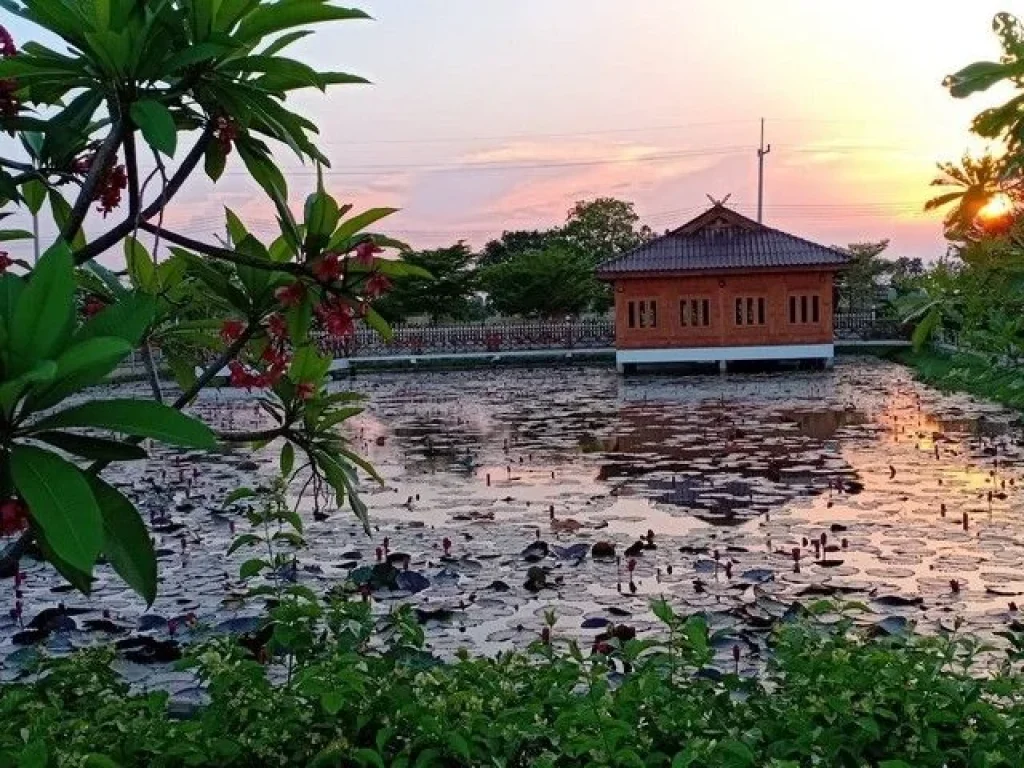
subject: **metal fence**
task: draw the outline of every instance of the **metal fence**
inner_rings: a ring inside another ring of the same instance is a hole
[[[610,318],[557,321],[510,321],[499,323],[428,326],[396,326],[392,338],[386,341],[372,329],[360,327],[354,335],[344,339],[331,339],[322,335],[318,340],[322,349],[336,357],[359,358],[416,355],[587,349],[603,349],[615,347],[615,322]],[[902,339],[907,336],[896,321],[867,312],[837,314],[835,320],[835,334],[838,341],[863,340]]]
[[[332,339],[322,336],[318,340],[322,349],[336,357],[360,358],[405,355],[447,354],[550,350],[601,349],[614,347],[614,322],[610,319],[581,319],[557,322],[543,321],[506,322],[497,324],[463,324],[421,327],[417,326],[398,326],[394,328],[392,338],[386,341],[372,329],[361,327],[351,336],[344,339]]]
[[[897,319],[879,314],[875,312],[840,312],[835,315],[834,324],[834,333],[837,341],[855,341],[906,340],[909,336],[909,331],[901,325]]]
[[[495,323],[430,326],[396,326],[390,340],[385,340],[375,331],[367,327],[359,327],[353,335],[342,339],[333,339],[321,334],[316,339],[321,349],[336,358],[404,357],[426,355],[469,354],[554,350],[585,350],[612,349],[615,344],[614,321],[610,318],[589,318],[561,321],[508,321]],[[835,316],[835,337],[837,341],[855,341],[906,340],[910,333],[895,320],[866,312],[862,313],[840,313]],[[141,376],[146,372],[140,355],[134,353],[118,371],[120,376]],[[159,350],[154,350],[154,358],[158,368],[164,368]],[[939,341],[949,343],[956,340],[944,338]]]

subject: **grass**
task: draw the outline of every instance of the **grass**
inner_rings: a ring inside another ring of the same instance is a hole
[[[1019,410],[1024,410],[1024,369],[1017,367],[1003,367],[994,365],[983,356],[970,354],[951,354],[936,350],[915,351],[907,349],[894,353],[890,358],[911,368],[917,379],[942,391],[951,392],[965,392],[978,397],[992,400]]]

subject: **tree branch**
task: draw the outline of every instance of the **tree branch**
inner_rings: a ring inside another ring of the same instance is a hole
[[[150,219],[162,210],[191,174],[201,159],[213,136],[215,127],[212,122],[206,125],[202,134],[154,202],[144,208],[140,215],[143,221]],[[82,265],[115,245],[136,227],[135,217],[129,216],[125,220],[93,240],[75,253],[75,264]]]
[[[141,353],[149,382],[154,399],[161,404],[164,402],[163,394],[155,361],[152,352],[152,347],[147,339],[141,346]]]
[[[82,185],[69,219],[61,233],[61,237],[67,242],[71,242],[80,229],[88,210],[94,199],[99,184],[111,160],[115,155],[124,138],[126,129],[124,120],[116,120],[107,136],[93,157],[89,170]]]
[[[154,234],[158,234],[167,241],[196,252],[213,258],[239,265],[311,278],[316,279],[304,265],[291,262],[269,262],[263,259],[246,255],[230,249],[210,245],[201,241],[164,229],[148,222],[143,222],[139,228]]]
[[[144,230],[159,235],[167,241],[209,257],[238,265],[305,278],[315,283],[328,293],[336,296],[349,298],[347,292],[351,288],[358,285],[359,281],[369,279],[370,273],[361,273],[354,278],[347,271],[339,284],[326,282],[319,279],[306,264],[290,262],[272,262],[243,254],[233,250],[208,244],[203,242],[162,228],[148,222],[143,222],[139,227]]]
[[[240,353],[242,349],[261,327],[258,323],[250,323],[236,340],[213,362],[206,368],[189,389],[185,392],[172,404],[173,408],[179,410],[187,406],[199,393],[204,387],[218,375],[219,371],[227,365]]]
[[[128,182],[129,204],[129,217],[133,219],[137,218],[141,209],[139,181],[139,172],[136,153],[135,130],[129,129],[124,141],[124,152]]]
[[[8,158],[0,157],[0,167],[8,168],[14,170],[27,172],[31,172],[35,170],[31,163],[12,160]]]

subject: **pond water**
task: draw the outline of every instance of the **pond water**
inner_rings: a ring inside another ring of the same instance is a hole
[[[400,581],[422,592],[376,589],[371,600],[383,616],[397,600],[416,604],[433,653],[449,658],[461,647],[490,654],[538,639],[546,611],[555,610],[557,641],[576,638],[587,646],[611,624],[625,624],[642,634],[657,629],[648,601],[663,594],[683,613],[704,612],[723,637],[723,660],[738,643],[752,664],[762,651],[767,628],[826,596],[860,602],[866,609],[857,619],[883,632],[951,630],[955,619],[986,635],[1017,622],[1016,604],[1024,598],[1024,436],[1015,413],[962,395],[943,395],[913,381],[905,368],[874,360],[845,360],[829,371],[734,376],[621,378],[607,368],[514,369],[369,375],[335,385],[367,394],[367,411],[353,422],[352,440],[387,480],[386,488],[364,486],[375,532],[368,538],[345,509],[307,521],[309,548],[299,553],[297,579],[322,592],[366,571],[387,536],[390,553],[408,553],[410,570],[426,578]],[[57,652],[97,642],[121,640],[126,677],[188,695],[194,682],[161,662],[172,646],[214,633],[252,631],[261,606],[246,600],[236,573],[245,553],[225,557],[232,533],[247,530],[241,508],[222,509],[227,492],[270,475],[277,451],[213,456],[156,451],[152,460],[123,469],[110,478],[135,497],[153,525],[160,557],[161,595],[150,611],[102,565],[91,598],[67,590],[46,566],[26,559],[22,617],[0,616],[0,674],[10,679],[39,648]],[[237,390],[205,395],[195,411],[224,428],[248,429],[261,423],[251,397]],[[616,557],[592,557],[593,545],[614,549]],[[0,584],[14,606],[13,579]]]

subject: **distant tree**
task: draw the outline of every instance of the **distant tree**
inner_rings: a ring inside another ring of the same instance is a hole
[[[500,238],[487,242],[477,259],[477,266],[482,269],[498,265],[529,251],[540,251],[552,246],[565,245],[565,236],[562,228],[554,228],[547,230],[525,230],[505,231]]]
[[[853,311],[867,311],[875,306],[879,287],[882,285],[882,278],[892,273],[894,262],[882,258],[881,254],[886,250],[889,244],[888,240],[851,244],[844,249],[851,257],[849,264],[839,275],[837,285],[841,307]]]
[[[568,212],[565,226],[563,230],[566,240],[586,261],[594,266],[607,259],[634,248],[651,239],[653,234],[649,227],[641,224],[633,203],[612,198],[599,198],[589,201],[580,201]]]
[[[919,258],[900,257],[892,262],[890,283],[899,295],[917,287],[925,273],[923,261]]]
[[[474,296],[478,286],[478,275],[473,267],[474,255],[465,242],[461,241],[450,247],[407,254],[403,261],[430,272],[434,279],[413,276],[396,278],[391,292],[376,304],[377,311],[390,322],[402,322],[412,316],[427,315],[433,324],[445,320],[469,320],[479,313],[479,303]]]
[[[572,249],[564,246],[554,245],[542,250],[527,251],[482,271],[480,284],[488,292],[491,308],[503,314],[530,317],[551,317],[583,312],[593,301],[596,281],[591,265]]]
[[[567,275],[577,275],[578,284],[571,286],[571,293],[588,297],[577,311],[591,310],[604,311],[613,304],[610,288],[596,279],[593,272],[598,264],[618,254],[636,247],[654,236],[648,226],[642,225],[632,203],[612,198],[598,198],[590,201],[580,201],[568,212],[565,226],[547,230],[507,231],[500,238],[487,243],[477,260],[479,268],[485,271],[506,263],[519,262],[515,270],[494,272],[486,283],[496,290],[518,293],[517,286],[498,286],[496,282],[504,275],[515,273],[531,264],[550,267],[556,255],[563,260]],[[534,255],[540,252],[550,254],[547,260],[540,260]],[[533,254],[527,259],[522,259],[528,254]]]

